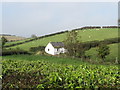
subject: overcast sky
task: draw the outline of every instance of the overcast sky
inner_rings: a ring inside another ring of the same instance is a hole
[[[118,3],[116,2],[5,2],[3,3],[2,4],[2,9],[0,8],[0,12],[2,10],[2,18],[2,22],[1,21],[0,24],[2,23],[2,29],[2,33],[10,34],[20,36],[26,37],[30,37],[32,34],[36,34],[38,36],[60,31],[69,30],[77,28],[84,26],[96,26],[113,25],[117,25],[118,15]],[[0,6],[1,7],[1,3]]]

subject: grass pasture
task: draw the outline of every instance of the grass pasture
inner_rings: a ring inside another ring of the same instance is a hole
[[[77,59],[76,58],[74,59],[74,58],[72,59],[72,58],[67,58],[67,57],[59,58],[59,57],[55,57],[55,56],[44,56],[44,55],[12,55],[12,56],[3,56],[2,58],[8,60],[10,59],[10,60],[18,60],[19,61],[19,60],[23,60],[23,61],[38,61],[38,60],[41,60],[41,61],[46,61],[51,63],[56,63],[56,64],[71,64],[71,65],[80,65],[80,64],[85,64],[85,62],[81,61],[81,59]],[[86,62],[87,63],[87,62]]]
[[[118,29],[116,28],[104,28],[102,29],[90,29],[82,30],[78,30],[79,36],[82,38],[78,38],[79,40],[83,42],[97,40],[102,40],[112,38],[118,37]],[[18,47],[25,50],[29,50],[30,48],[30,47],[45,46],[50,42],[60,42],[64,40],[65,40],[66,36],[66,33],[62,34],[60,34],[44,38],[37,40],[36,40],[23,44],[11,47],[9,48],[14,48]]]
[[[120,58],[120,56],[118,54],[118,47],[120,44],[120,43],[116,43],[118,44],[112,44],[108,45],[110,48],[110,53],[107,57],[106,55],[106,61],[112,60],[110,61],[115,62],[116,58],[118,61]],[[97,53],[99,52],[96,51],[97,47],[96,48],[92,48],[86,52],[86,55],[92,56],[91,57],[92,60],[97,60],[95,61],[101,60],[97,57]]]
[[[19,43],[32,39],[30,38],[25,38],[27,39],[16,41],[11,42],[7,42],[6,41],[5,46],[13,44]]]

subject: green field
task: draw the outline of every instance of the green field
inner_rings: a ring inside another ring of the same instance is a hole
[[[78,31],[79,35],[81,38],[78,39],[83,42],[97,40],[102,40],[112,38],[118,37],[118,29],[117,28],[115,29],[109,28],[105,29],[106,28],[102,29],[92,29],[80,30]],[[48,37],[33,41],[23,44],[11,47],[11,48],[15,48],[18,47],[25,50],[29,50],[31,46],[32,47],[41,46],[45,46],[50,42],[60,42],[64,40],[65,40],[66,36],[66,33],[62,34],[60,34]]]
[[[27,39],[16,41],[11,42],[7,42],[6,41],[5,46],[13,44],[19,43],[32,39],[30,38],[25,38]]]
[[[37,55],[13,55],[11,56],[4,56],[1,58],[6,59],[10,60],[8,59],[13,60],[17,60],[30,61],[37,61],[38,60],[47,61],[51,63],[62,64],[67,64],[78,65],[87,63],[88,62],[84,62],[80,59],[78,59],[74,58],[76,59],[72,58],[74,59],[65,57],[62,58],[53,56]]]
[[[118,44],[112,44],[108,45],[110,48],[110,53],[107,57],[106,55],[106,60],[109,61],[115,62],[116,58],[118,61],[120,58],[120,56],[118,54],[118,47],[120,44],[120,43],[116,43]],[[98,61],[101,60],[97,57],[97,53],[99,52],[96,51],[97,47],[96,48],[92,48],[86,52],[86,56],[87,55],[91,56],[91,59],[94,60]]]
[[[64,58],[52,56],[46,56],[42,55],[44,56],[40,55],[14,55],[10,56],[3,56],[3,60],[5,57],[5,59],[20,60],[31,60],[29,61],[34,60],[39,60],[39,59],[52,62],[53,63],[62,63],[65,64],[63,63],[68,64],[72,64],[70,63],[75,64],[80,64],[81,63],[81,59],[77,59],[65,58],[64,56]],[[110,62],[108,61],[115,63],[116,58],[118,61],[120,58],[120,56],[118,54],[118,45],[120,45],[120,43],[118,44],[112,44],[108,45],[110,48],[110,53],[107,57],[106,55],[106,62]],[[96,51],[97,47],[95,48],[91,48],[90,50],[86,51],[86,55],[89,56],[91,56],[91,59],[96,62],[99,62],[100,61],[100,57],[99,59],[97,55],[98,52]]]
[[[98,58],[96,48],[97,50],[97,47],[89,49],[91,50],[86,51],[86,55],[88,55],[92,57],[89,59],[74,58],[58,56],[35,55],[17,55],[3,56],[2,59],[2,72],[3,78],[0,74],[0,79],[2,78],[3,80],[3,88],[57,88],[85,88],[89,88],[93,89],[94,88],[98,88],[102,90],[104,88],[117,88],[117,90],[120,86],[120,74],[118,65],[115,63],[116,59],[119,60],[120,56],[118,56],[118,45],[120,45],[120,43],[116,44],[109,44],[110,50],[110,55],[107,56],[104,62]],[[116,29],[110,29],[106,28],[108,29],[90,29],[78,31],[79,32],[79,36],[81,36],[81,39],[79,38],[83,42],[97,40],[101,40],[118,37],[118,30]],[[11,47],[9,48],[14,48],[18,47],[22,49],[30,51],[29,50],[29,48],[34,46],[36,47],[41,45],[42,46],[46,46],[48,42],[53,42],[51,41],[58,42],[63,41],[66,37],[66,33],[62,34],[60,34],[36,40],[23,44],[16,46]],[[15,43],[22,42],[24,41],[19,41],[15,42],[9,43],[9,45]]]

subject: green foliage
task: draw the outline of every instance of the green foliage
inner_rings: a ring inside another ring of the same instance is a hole
[[[2,72],[3,76],[2,78],[3,80],[2,85],[3,83],[3,88],[92,88],[100,88],[98,89],[107,88],[119,88],[120,82],[120,74],[118,66],[111,66],[93,65],[87,65],[87,64],[76,66],[77,65],[59,64],[52,64],[48,62],[44,61],[39,61],[41,60],[35,61],[29,61],[17,60],[19,61],[13,60],[4,60],[4,58],[2,64],[3,62],[2,68],[3,68]]]
[[[3,47],[7,41],[7,39],[6,38],[2,36],[0,40],[1,46],[0,47],[2,47],[3,49]]]
[[[9,56],[2,56],[3,59],[7,59],[16,60],[31,61],[41,60],[51,62],[49,63],[63,64],[68,64],[77,65],[86,63],[80,60],[82,59],[77,58],[63,57],[50,56],[42,55],[13,55]]]
[[[32,33],[31,38],[37,38],[37,37],[34,33],[33,35]]]
[[[67,39],[66,37],[65,43],[71,43],[75,44],[79,42],[78,37],[79,39],[78,32],[76,31],[69,31],[67,34]]]
[[[67,50],[67,54],[68,56],[79,57],[83,57],[85,54],[85,49],[83,48],[83,44],[79,42],[81,41],[77,39],[79,38],[78,33],[77,31],[69,31],[67,35],[67,37],[65,41],[64,40],[65,47]]]
[[[0,52],[0,56],[12,55],[16,54],[20,55],[18,54],[31,54],[27,51],[23,50],[19,48],[15,48],[17,49],[4,49]]]
[[[104,62],[101,60],[102,59],[98,57],[98,50],[97,52],[98,48],[99,47],[92,48],[86,51],[86,55],[91,57],[91,60],[95,62],[101,62],[105,63],[110,62],[112,63],[110,64],[114,64],[116,59],[117,60],[119,61],[120,57],[119,52],[118,54],[119,48],[118,48],[120,44],[120,43],[115,43],[117,44],[112,44],[108,45],[110,48],[110,54],[106,56],[105,61]]]
[[[99,57],[104,60],[106,56],[110,54],[110,51],[109,46],[105,45],[106,44],[103,44],[99,45],[99,46],[97,50],[98,52],[98,57]]]
[[[30,50],[31,52],[44,51],[45,50],[45,46],[39,46],[37,47],[31,47]]]

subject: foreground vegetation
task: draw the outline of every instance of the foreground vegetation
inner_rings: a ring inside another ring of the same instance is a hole
[[[3,57],[3,72],[2,70],[3,78],[3,88],[119,88],[120,82],[120,76],[118,68],[118,66],[109,66],[97,65],[81,64],[77,65],[67,64],[58,64],[50,63],[46,61],[41,60],[33,61],[15,60],[5,59]]]

